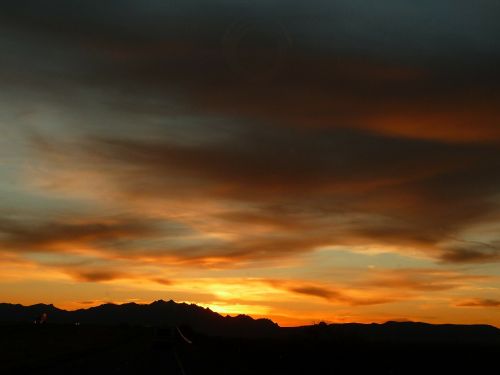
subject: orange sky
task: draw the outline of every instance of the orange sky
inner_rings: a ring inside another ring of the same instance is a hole
[[[445,6],[448,0],[419,3],[350,1],[314,2],[306,7],[299,1],[238,4],[220,0],[201,5],[190,0],[171,8],[151,0],[125,6],[114,0],[99,11],[85,2],[74,9],[61,0],[54,9],[36,1],[22,7],[10,2],[1,18],[0,107],[0,301],[25,304],[52,303],[61,308],[76,309],[108,302],[149,302],[160,299],[201,304],[223,314],[245,314],[269,317],[283,325],[359,321],[416,320],[434,323],[486,323],[500,326],[500,238],[497,231],[500,220],[500,74],[500,27],[496,17],[500,6],[491,1]]]

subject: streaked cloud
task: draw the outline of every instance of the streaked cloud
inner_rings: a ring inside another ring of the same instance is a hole
[[[0,83],[0,198],[0,283],[7,285],[0,298],[20,302],[45,297],[75,308],[104,301],[125,301],[167,298],[199,303],[227,313],[241,311],[296,322],[294,315],[325,316],[333,321],[400,319],[489,322],[499,317],[490,311],[498,304],[488,296],[499,287],[494,266],[499,260],[500,132],[499,3],[491,1],[385,1],[382,5],[363,0],[267,1],[121,1],[82,2],[21,0],[4,2],[0,19]],[[465,318],[463,307],[477,307]]]
[[[458,303],[457,306],[462,307],[479,307],[477,308],[486,307],[500,307],[500,302],[499,300],[491,299],[469,299],[471,300],[466,300]]]

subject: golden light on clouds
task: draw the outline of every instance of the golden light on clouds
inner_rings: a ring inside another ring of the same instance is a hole
[[[499,26],[497,5],[444,8],[432,4],[410,5],[411,13],[384,3],[373,10],[373,23],[366,23],[366,9],[347,1],[321,2],[310,8],[291,0],[285,11],[272,1],[264,10],[257,2],[243,5],[215,1],[216,12],[194,12],[189,0],[176,5],[176,15],[147,0],[110,13],[90,8],[83,1],[73,9],[61,3],[58,15],[36,1],[22,9],[13,4],[5,9],[0,27],[5,42],[1,42],[0,139],[0,301],[26,304],[44,302],[74,309],[110,302],[173,300],[199,304],[224,314],[247,314],[270,317],[283,324],[302,324],[325,319],[332,322],[402,320],[499,324],[500,237],[497,230],[500,217],[500,126]],[[255,63],[250,70],[244,61],[226,60],[233,52],[222,40],[236,19],[266,13],[266,22],[257,24],[249,40],[276,40],[276,24],[286,31],[285,48],[277,66],[269,70],[269,49],[256,43],[242,46]],[[74,26],[59,21],[70,13]],[[137,20],[147,2],[148,16]]]

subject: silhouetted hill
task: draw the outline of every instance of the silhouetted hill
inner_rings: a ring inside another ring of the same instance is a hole
[[[438,325],[418,322],[396,322],[391,321],[381,324],[362,324],[356,323],[334,324],[327,325],[325,324],[292,328],[282,328],[288,331],[288,337],[311,337],[322,340],[330,340],[355,342],[386,343],[415,343],[450,344],[491,344],[500,344],[500,329],[487,325],[464,325],[442,324]]]
[[[275,335],[280,327],[269,319],[256,319],[243,315],[232,317],[228,316],[224,317],[207,308],[203,308],[194,304],[176,303],[172,300],[168,301],[159,300],[149,304],[143,304],[129,303],[120,305],[112,304],[104,304],[99,306],[71,311],[59,309],[52,305],[39,304],[30,306],[24,306],[17,304],[0,304],[0,323],[33,323],[43,312],[48,314],[48,324],[73,324],[78,323],[82,325],[129,325],[152,326],[178,326],[182,325],[191,327],[195,331],[215,336],[250,337],[267,337]]]
[[[62,310],[52,305],[39,304],[30,306],[24,306],[17,304],[0,304],[0,323],[31,323],[43,313],[48,313],[48,324],[71,324],[113,326],[126,325],[158,327],[165,326],[187,326],[196,332],[212,336],[247,338],[271,337],[289,339],[310,339],[340,342],[375,342],[456,344],[459,343],[500,343],[500,330],[492,326],[484,325],[453,325],[449,324],[437,325],[415,322],[389,322],[382,324],[359,324],[355,323],[337,324],[321,324],[301,327],[281,328],[269,319],[254,319],[243,314],[235,317],[223,316],[207,308],[203,308],[194,304],[176,303],[171,300],[167,302],[160,300],[149,304],[126,303],[121,305],[109,304],[73,311]]]
[[[500,329],[485,325],[435,325],[413,322],[389,322],[382,324],[319,324],[301,327],[283,328],[266,319],[255,320],[248,316],[224,317],[206,308],[170,301],[157,301],[148,305],[130,303],[121,305],[109,304],[73,311],[65,311],[54,306],[41,304],[30,306],[0,304],[0,353],[2,373],[47,375],[107,373],[128,375],[148,373],[158,373],[186,375],[203,374],[231,375],[266,374],[274,375],[335,374],[355,374],[359,373],[405,375],[464,373],[473,374],[490,373],[497,365],[500,346]],[[44,312],[49,316],[46,324],[33,324]]]

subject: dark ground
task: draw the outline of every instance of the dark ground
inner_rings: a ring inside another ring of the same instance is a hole
[[[184,326],[181,331],[193,342],[188,343],[181,338],[176,329],[125,326],[113,327],[59,325],[18,325],[0,325],[1,374],[178,374],[182,375],[207,374],[353,374],[357,373],[378,374],[445,374],[458,373],[481,374],[497,374],[499,369],[500,347],[498,343],[485,343],[457,342],[453,343],[405,342],[388,339],[381,341],[367,340],[361,337],[352,337],[328,332],[325,336],[320,328],[296,335],[284,335],[280,338],[244,339],[220,338],[196,334]]]

